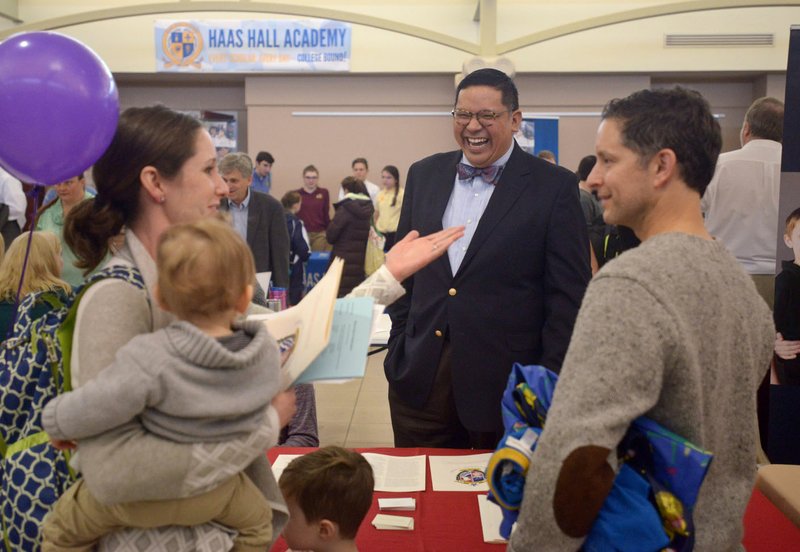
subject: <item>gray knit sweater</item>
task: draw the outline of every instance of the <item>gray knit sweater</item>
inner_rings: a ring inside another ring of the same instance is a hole
[[[251,338],[242,350],[232,351],[188,322],[178,321],[154,333],[137,336],[117,352],[115,362],[79,389],[57,397],[48,403],[43,411],[42,422],[49,435],[59,439],[81,439],[94,436],[131,421],[138,415],[146,429],[159,436],[179,442],[214,442],[249,435],[262,425],[271,400],[279,390],[279,355],[277,346],[262,323],[242,321],[235,324]],[[277,442],[278,428],[276,419],[271,421],[274,436],[273,444]]]
[[[605,266],[591,282],[583,300],[546,424],[531,463],[517,529],[510,540],[509,551],[577,550],[583,541],[566,536],[556,524],[553,503],[556,482],[563,460],[576,448],[592,445],[614,450],[632,420],[644,414],[715,455],[700,493],[694,514],[697,538],[695,550],[721,552],[740,549],[743,513],[753,487],[756,465],[755,401],[757,385],[768,367],[775,334],[770,311],[734,258],[720,244],[684,234],[659,234]]]
[[[106,504],[146,500],[164,500],[196,495],[210,489],[243,470],[265,496],[273,509],[273,533],[276,539],[288,518],[288,512],[263,449],[269,446],[271,429],[265,424],[246,437],[226,441],[184,444],[161,438],[147,431],[137,420],[82,442],[79,453],[87,487],[97,499]],[[80,302],[73,341],[71,377],[74,388],[85,385],[113,363],[116,353],[135,337],[164,328],[175,320],[171,314],[158,308],[153,292],[157,279],[155,263],[143,245],[131,230],[126,230],[126,244],[110,263],[136,266],[144,278],[146,289],[141,290],[121,280],[107,279],[92,286]],[[99,546],[99,551],[152,552],[163,550],[166,543],[182,543],[176,549],[200,552],[225,552],[232,544],[230,536],[215,525],[206,524],[194,527],[168,527],[148,530],[126,529],[106,536]],[[155,466],[152,458],[160,460]]]

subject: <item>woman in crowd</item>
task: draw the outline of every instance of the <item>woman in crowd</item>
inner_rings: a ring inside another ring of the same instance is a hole
[[[49,231],[58,236],[61,241],[62,258],[64,262],[63,279],[73,287],[78,285],[83,281],[84,273],[75,265],[76,257],[70,247],[64,243],[63,232],[64,220],[68,213],[78,204],[93,195],[86,190],[86,182],[83,172],[81,174],[53,186],[58,197],[44,207],[38,218],[36,229]]]
[[[143,276],[145,290],[123,280],[107,279],[93,286],[81,300],[73,338],[72,381],[74,388],[89,380],[111,363],[117,350],[134,336],[165,327],[172,319],[170,314],[160,309],[155,298],[155,248],[162,233],[171,225],[213,215],[229,190],[217,171],[215,145],[197,120],[161,106],[128,109],[121,115],[114,139],[105,154],[94,164],[93,174],[98,196],[81,203],[70,212],[65,225],[65,238],[77,255],[79,268],[94,269],[109,252],[109,240],[124,228],[124,242],[110,262],[136,267]],[[146,432],[137,421],[116,431],[80,444],[80,461],[84,467],[92,463],[95,479],[87,482],[98,499],[107,503],[175,498],[175,481],[181,481],[179,496],[185,496],[214,485],[242,469],[273,504],[273,534],[277,537],[286,519],[286,510],[265,456],[261,453],[249,467],[241,463],[265,445],[257,434],[240,438],[232,448],[214,443],[182,444],[166,441]],[[464,232],[460,227],[419,239],[413,231],[396,253],[391,251],[392,263],[376,272],[374,293],[367,285],[361,291],[393,301],[403,292],[398,282],[437,257]],[[106,537],[107,550],[123,550],[124,542],[148,538],[154,545],[138,552],[155,550],[168,540],[179,544],[180,549],[208,552],[221,552],[230,548],[231,538],[218,526],[205,525],[193,527],[168,527],[141,531],[128,529]],[[272,404],[280,411],[292,408],[293,394],[280,394]],[[148,470],[118,470],[122,466],[148,465]]]
[[[25,232],[14,239],[7,251],[0,266],[0,340],[4,339],[10,329],[17,307],[16,299],[18,288],[20,301],[29,294],[35,292],[50,291],[65,295],[71,289],[68,283],[61,279],[63,265],[59,240],[55,234],[45,231],[33,233],[27,265],[24,264],[30,232]],[[48,303],[40,300],[30,312],[33,319],[41,317],[53,307]],[[20,286],[20,281],[23,275],[24,266],[24,278]]]
[[[350,291],[364,280],[366,275],[364,268],[366,248],[374,207],[363,182],[353,177],[347,177],[340,183],[345,193],[344,199],[334,204],[335,212],[334,216],[326,231],[326,239],[333,247],[331,258],[340,257],[345,261],[339,292],[340,297],[347,295]]]
[[[92,169],[98,195],[71,208],[65,223],[64,236],[78,258],[78,267],[89,271],[100,265],[109,253],[109,243],[124,227],[124,242],[109,263],[136,267],[143,277],[145,289],[120,279],[107,279],[91,287],[81,301],[74,331],[71,373],[74,388],[90,380],[111,363],[118,349],[136,335],[162,329],[174,319],[171,314],[159,308],[155,295],[156,273],[154,258],[160,235],[172,225],[213,215],[229,190],[217,171],[216,151],[209,135],[195,118],[159,106],[127,109],[121,116],[112,143]],[[102,436],[80,443],[80,465],[92,467],[95,479],[87,482],[98,499],[106,503],[179,498],[209,488],[244,469],[261,491],[278,505],[282,503],[260,449],[266,443],[255,434],[240,438],[230,449],[221,443],[182,444],[161,439],[145,431],[139,422],[134,422]],[[232,541],[217,527],[205,525],[185,528],[169,527],[143,531],[154,543],[173,541],[184,543],[182,548],[210,552],[223,551]],[[134,530],[125,530],[124,538],[119,532],[105,538],[110,550],[123,550],[120,539],[133,539]],[[293,395],[279,395],[272,404],[279,413],[293,410]],[[121,471],[118,466],[148,466],[145,470],[128,469]],[[245,459],[258,458],[248,467]],[[276,513],[274,520],[283,519]]]
[[[388,165],[382,169],[381,175],[383,188],[377,195],[377,202],[376,225],[377,230],[383,234],[386,240],[384,250],[388,252],[395,243],[396,235],[403,199],[403,189],[400,185],[400,178],[398,168],[392,165]]]

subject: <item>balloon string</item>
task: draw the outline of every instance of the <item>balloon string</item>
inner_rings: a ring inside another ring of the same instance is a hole
[[[31,187],[28,193],[33,199],[32,219],[27,243],[25,255],[21,272],[20,280],[15,299],[14,313],[12,318],[10,327],[7,332],[7,337],[10,337],[19,313],[20,297],[21,292],[25,278],[33,236],[37,220],[40,192],[39,187],[35,185]]]

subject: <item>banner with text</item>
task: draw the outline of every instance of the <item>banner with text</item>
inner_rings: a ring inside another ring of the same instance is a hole
[[[331,71],[348,71],[350,66],[352,29],[350,24],[326,20],[209,20],[197,21],[155,20],[156,70],[166,72],[240,72],[289,71],[308,72]]]

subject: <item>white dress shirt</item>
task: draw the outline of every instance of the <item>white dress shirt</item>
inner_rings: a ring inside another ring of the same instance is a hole
[[[730,251],[749,274],[775,274],[777,240],[778,236],[778,210],[780,185],[782,145],[772,140],[753,139],[738,150],[720,154],[715,173],[701,201],[701,207],[704,213],[706,229]]]
[[[24,228],[26,220],[27,199],[23,190],[21,182],[0,167],[0,204],[4,204],[8,206],[9,210],[9,220],[16,221],[21,230]],[[6,243],[6,248],[10,245]]]
[[[229,199],[228,204],[232,219],[233,227],[242,238],[243,240],[247,241],[248,213],[249,201],[251,197],[251,193],[249,189],[247,195],[241,204],[236,204],[233,200]]]
[[[482,216],[495,189],[495,185],[486,182],[480,174],[469,180],[460,180],[456,173],[455,184],[442,219],[443,228],[461,225],[465,226],[464,236],[453,243],[447,250],[453,275],[455,275],[464,257]],[[514,146],[513,140],[512,145],[504,155],[495,162],[492,166],[504,166],[510,157]],[[463,154],[460,162],[471,165]]]

